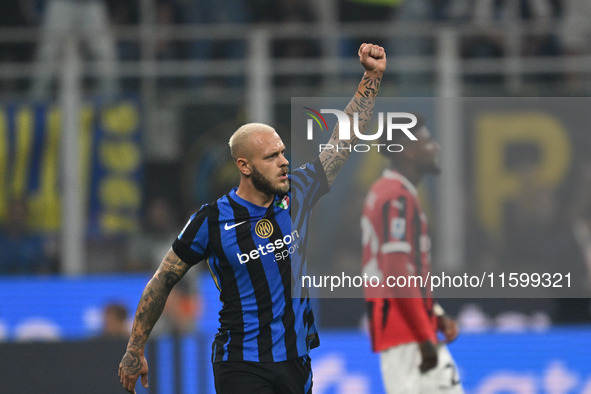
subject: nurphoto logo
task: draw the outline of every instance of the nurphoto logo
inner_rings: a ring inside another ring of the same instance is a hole
[[[352,139],[351,130],[360,141],[379,141],[385,131],[387,141],[391,141],[394,132],[403,132],[410,141],[417,141],[417,139],[410,130],[417,124],[417,119],[414,114],[406,112],[378,112],[378,129],[372,134],[364,134],[359,131],[359,115],[357,112],[353,113],[353,127],[351,127],[350,117],[343,111],[334,109],[322,109],[318,112],[308,107],[303,107],[310,112],[304,112],[310,117],[307,121],[307,140],[313,140],[315,124],[317,125],[321,132],[328,129],[327,123],[322,114],[332,114],[337,117],[338,125],[338,136],[339,140],[348,140]],[[345,150],[359,152],[367,152],[374,148],[378,151],[381,149],[386,149],[390,152],[399,152],[403,150],[403,146],[399,144],[371,143],[358,143],[344,147],[327,143],[319,144],[319,151],[330,149]]]

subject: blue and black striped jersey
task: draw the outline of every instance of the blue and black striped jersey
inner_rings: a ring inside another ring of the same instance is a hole
[[[220,299],[223,304],[219,315],[220,326],[213,344],[212,361],[249,361],[272,362],[283,361],[303,356],[319,344],[314,318],[309,298],[306,292],[292,294],[292,283],[305,274],[306,264],[305,250],[307,242],[310,213],[317,200],[330,189],[320,161],[316,160],[292,171],[290,191],[284,195],[276,195],[274,202],[268,208],[255,205],[239,197],[235,188],[212,204],[206,204],[192,217],[173,244],[173,250],[186,263],[194,265],[205,258],[213,278],[220,292]]]

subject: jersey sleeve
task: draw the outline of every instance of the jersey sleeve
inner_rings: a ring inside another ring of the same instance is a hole
[[[186,263],[190,265],[194,265],[206,258],[208,253],[209,237],[207,212],[206,205],[196,213],[191,216],[188,222],[173,243],[172,247],[174,252]]]
[[[319,158],[316,158],[315,160],[300,167],[292,172],[291,179],[291,190],[293,198],[298,202],[301,208],[306,209],[311,209],[321,197],[330,191],[327,178]]]

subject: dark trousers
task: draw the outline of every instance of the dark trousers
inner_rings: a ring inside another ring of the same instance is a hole
[[[225,361],[213,363],[213,369],[216,393],[221,394],[308,394],[312,392],[312,374],[310,357],[306,355],[296,359],[278,362]]]

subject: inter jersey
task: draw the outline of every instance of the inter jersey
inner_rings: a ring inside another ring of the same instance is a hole
[[[412,183],[398,172],[388,169],[372,186],[365,200],[361,224],[363,237],[363,269],[366,274],[380,276],[384,282],[388,276],[396,277],[403,276],[407,278],[414,276],[426,277],[431,268],[430,261],[430,240],[427,230],[427,219],[421,207],[416,189]],[[387,287],[376,290],[371,288],[365,289],[369,315],[373,351],[381,351],[397,345],[412,342],[419,342],[429,339],[436,343],[436,319],[432,310],[433,301],[428,286],[408,286],[403,288]]]
[[[173,250],[186,263],[195,264],[205,259],[220,293],[222,307],[219,316],[220,327],[213,343],[212,361],[242,361],[275,362],[301,357],[319,344],[314,318],[309,298],[305,292],[296,294],[292,299],[292,283],[306,273],[305,251],[307,242],[310,211],[320,197],[330,189],[321,164],[316,160],[292,172],[290,179],[290,191],[283,195],[276,195],[270,207],[261,207],[244,200],[236,194],[236,188],[213,203],[204,205],[189,221],[173,244]]]

